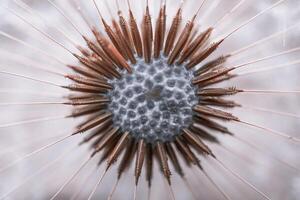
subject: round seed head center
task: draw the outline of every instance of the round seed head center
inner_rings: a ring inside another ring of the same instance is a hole
[[[114,115],[113,120],[115,126],[120,126],[123,131],[129,131],[132,136],[136,138],[144,138],[146,142],[151,143],[159,140],[165,142],[171,141],[180,134],[182,129],[189,126],[192,121],[192,107],[197,104],[198,99],[195,93],[195,88],[190,84],[193,76],[192,72],[188,71],[184,66],[168,65],[166,58],[163,57],[149,64],[147,65],[141,58],[136,65],[132,66],[133,71],[131,75],[123,71],[121,72],[124,78],[111,80],[114,89],[109,94],[111,101],[109,108]]]

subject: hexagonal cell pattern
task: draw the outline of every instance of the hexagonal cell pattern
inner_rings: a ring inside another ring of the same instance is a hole
[[[192,107],[198,102],[198,98],[195,94],[195,89],[191,84],[193,74],[184,67],[175,65],[169,66],[166,58],[163,57],[154,61],[150,64],[145,64],[141,58],[137,64],[132,66],[133,70],[132,74],[122,71],[122,79],[116,79],[109,81],[115,88],[108,94],[111,101],[108,109],[114,114],[113,121],[115,126],[120,126],[123,131],[128,131],[136,138],[143,138],[150,143],[158,140],[163,141],[172,141],[174,137],[181,133],[181,129],[189,126],[192,121]]]

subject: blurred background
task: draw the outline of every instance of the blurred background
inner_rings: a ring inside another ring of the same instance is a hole
[[[32,77],[58,84],[68,83],[65,79],[52,73],[48,73],[38,68],[64,73],[70,72],[63,64],[76,64],[76,60],[62,48],[50,41],[30,26],[7,11],[7,8],[18,13],[70,49],[74,48],[55,28],[60,29],[80,45],[84,44],[80,36],[59,12],[45,0],[23,0],[26,4],[22,4],[20,0],[0,0],[0,70]],[[0,169],[4,168],[20,158],[68,134],[81,119],[68,119],[64,117],[71,111],[71,107],[59,104],[43,105],[17,105],[21,102],[62,102],[67,93],[61,88],[6,75],[0,73]],[[299,144],[254,128],[235,123],[227,123],[230,130],[240,138],[257,148],[253,148],[232,137],[216,134],[223,145],[219,146],[209,143],[216,155],[230,167],[274,200],[288,199],[295,200],[300,198],[300,149]],[[4,171],[0,171],[0,197],[13,189],[13,193],[6,199],[49,199],[76,170],[89,155],[89,146],[77,146],[83,136],[78,135],[20,162]],[[300,46],[300,29],[298,25],[300,17],[300,0],[287,0],[281,4],[258,18],[230,37],[209,59],[232,52],[273,34],[292,27],[286,32],[240,54],[229,60],[227,66],[233,66],[268,56]],[[295,137],[300,137],[300,118],[259,111],[252,108],[262,108],[273,111],[290,113],[294,116],[300,116],[300,94],[265,94],[243,93],[232,98],[246,107],[232,110],[240,119],[286,133]],[[265,90],[300,90],[300,64],[294,64],[283,68],[241,76],[226,82],[221,86],[235,86],[242,89]],[[232,199],[260,199],[257,194],[211,160],[203,158],[203,166],[214,180],[224,189]],[[270,0],[246,0],[237,10],[216,27],[213,38],[221,37],[277,1]],[[96,168],[97,160],[95,160],[83,169],[72,183],[66,187],[58,199],[86,199],[102,172],[104,167]],[[90,23],[102,29],[95,9],[91,1],[71,0],[54,1],[74,22],[81,32],[92,38],[87,26],[74,6],[77,1]],[[233,0],[213,0],[206,2],[198,19],[199,31],[214,24],[240,1]],[[198,194],[198,199],[223,199],[201,174],[192,170],[187,170],[187,176],[193,188]],[[285,64],[299,60],[300,51],[250,65],[236,73],[241,73]],[[131,168],[121,181],[113,199],[132,199],[134,186],[133,169]],[[94,199],[106,199],[116,179],[116,166],[106,176],[104,181],[98,189]],[[151,199],[169,199],[168,190],[164,183],[160,173],[156,173]],[[177,199],[193,199],[191,193],[178,176],[174,173],[172,182]],[[187,0],[184,6],[183,20],[187,21],[200,5],[201,0]],[[146,2],[142,0],[131,0],[132,8],[140,22]],[[168,25],[180,3],[178,0],[167,0]],[[158,14],[160,0],[149,0],[152,16],[154,22]],[[147,199],[147,186],[143,178],[138,189],[138,199]],[[110,16],[108,9],[103,2],[99,1],[102,14],[109,20]],[[107,0],[115,18],[116,16],[116,2]],[[126,0],[119,0],[122,11],[127,14]],[[23,41],[25,45],[6,37],[4,32]],[[43,118],[45,122],[16,123]],[[26,12],[26,5],[32,7],[31,12]],[[42,22],[41,17],[45,19],[46,23]]]

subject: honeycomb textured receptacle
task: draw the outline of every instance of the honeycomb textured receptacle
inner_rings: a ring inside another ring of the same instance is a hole
[[[143,138],[149,143],[156,141],[172,141],[175,136],[179,135],[181,130],[191,124],[192,120],[192,107],[197,104],[198,98],[195,94],[195,90],[191,83],[193,76],[191,71],[186,70],[184,66],[168,65],[166,58],[162,57],[147,65],[141,58],[136,65],[132,66],[133,71],[131,75],[123,70],[121,79],[115,79],[110,82],[115,88],[109,94],[111,101],[109,108],[114,115],[113,120],[115,125],[120,127],[125,131],[130,131],[133,137],[138,138]]]

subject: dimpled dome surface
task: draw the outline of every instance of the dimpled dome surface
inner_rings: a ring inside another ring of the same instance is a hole
[[[111,80],[111,84],[116,88],[108,94],[111,100],[109,108],[114,115],[113,119],[116,126],[120,126],[125,131],[129,131],[135,138],[143,138],[150,143],[158,140],[163,141],[171,141],[175,136],[179,135],[181,129],[190,125],[192,120],[192,107],[197,104],[197,100],[194,87],[192,87],[191,82],[193,76],[192,72],[186,70],[184,66],[173,65],[171,66],[167,64],[167,59],[163,57],[149,64],[145,64],[143,60],[139,60],[137,64],[132,67],[134,71],[130,74],[122,70],[123,78]]]

